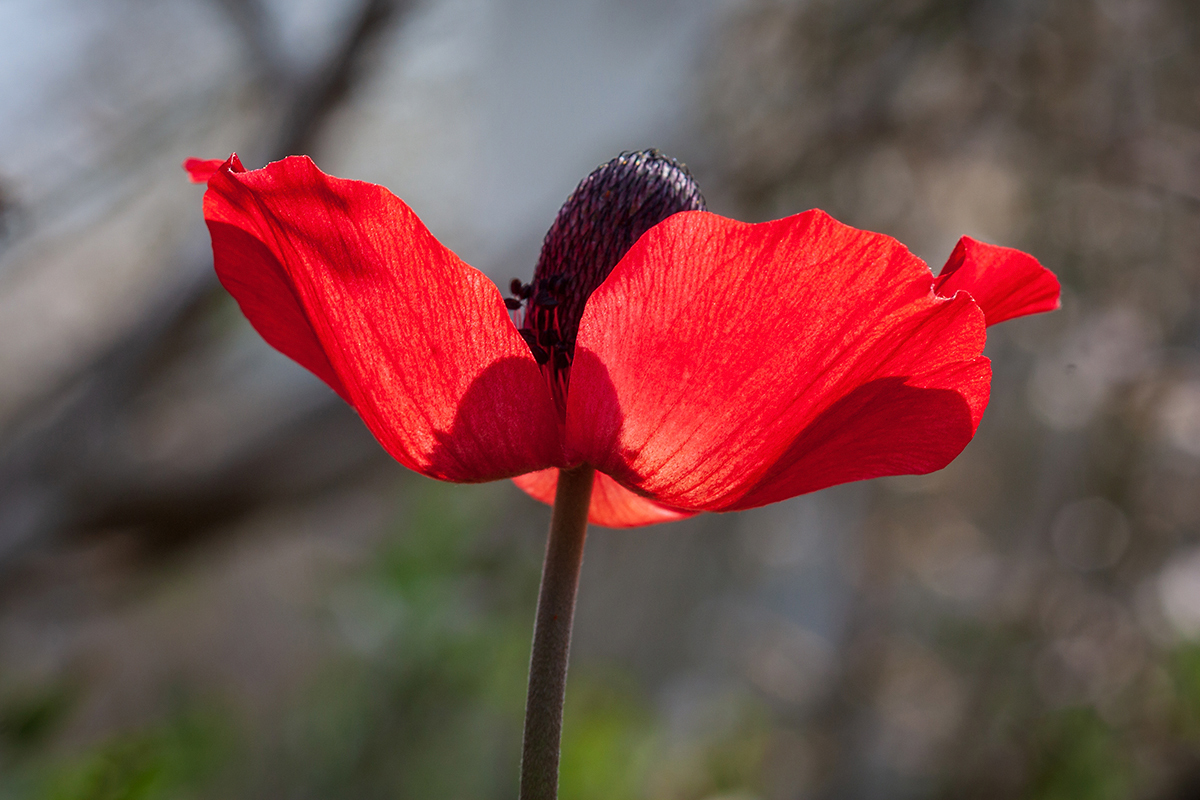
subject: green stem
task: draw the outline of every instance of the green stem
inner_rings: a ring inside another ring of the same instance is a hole
[[[571,633],[578,583],[583,554],[594,473],[592,466],[584,465],[574,469],[560,471],[547,544],[534,631],[526,709],[519,800],[556,800],[557,794],[563,708]]]

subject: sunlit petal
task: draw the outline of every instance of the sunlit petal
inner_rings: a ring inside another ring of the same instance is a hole
[[[268,342],[318,375],[356,408],[372,432],[396,459],[412,469],[440,479],[467,482],[498,479],[562,463],[557,416],[536,363],[511,322],[497,287],[439,243],[404,203],[381,186],[325,176],[307,157],[292,157],[248,173],[224,167],[211,177],[203,206],[212,237],[217,274],[254,326]]]

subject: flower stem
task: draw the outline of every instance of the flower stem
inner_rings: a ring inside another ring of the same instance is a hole
[[[534,632],[527,698],[519,796],[520,800],[556,800],[557,794],[563,708],[572,624],[579,577],[583,554],[594,471],[591,466],[583,465],[574,469],[560,471],[544,561]]]

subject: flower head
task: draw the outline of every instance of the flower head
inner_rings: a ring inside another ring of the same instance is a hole
[[[847,481],[941,469],[972,439],[988,399],[991,371],[983,352],[986,325],[1058,307],[1059,287],[1053,275],[1025,253],[962,238],[939,276],[890,236],[853,229],[816,210],[767,223],[744,224],[709,213],[693,180],[678,164],[651,151],[618,157],[581,182],[553,223],[530,285],[515,280],[507,302],[494,284],[438,242],[406,204],[380,186],[325,176],[307,157],[291,157],[248,172],[234,155],[226,162],[189,160],[185,165],[195,180],[208,182],[204,203],[218,277],[265,340],[315,373],[352,405],[387,451],[405,466],[435,478],[466,483],[511,477],[535,498],[551,500],[558,470],[587,462],[597,469],[590,516],[594,523],[625,528],[694,514],[754,507]]]
[[[531,283],[525,287],[516,280],[511,288],[520,296],[508,302],[510,309],[525,300],[521,331],[538,363],[542,365],[557,405],[565,413],[566,397],[578,330],[588,297],[601,285],[633,245],[645,232],[677,212],[705,210],[705,203],[696,183],[680,164],[653,151],[622,155],[602,166],[584,179],[563,205],[546,236]]]

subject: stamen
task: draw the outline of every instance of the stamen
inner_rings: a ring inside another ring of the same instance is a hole
[[[571,359],[564,346],[560,343],[553,349],[553,366],[558,370],[564,370],[571,365]]]
[[[686,167],[654,150],[625,153],[596,169],[578,185],[561,208],[544,241],[532,282],[524,285],[516,278],[510,283],[510,294],[528,302],[521,332],[538,363],[547,370],[547,378],[560,410],[565,409],[565,397],[578,327],[588,297],[601,284],[637,239],[653,226],[677,212],[705,209],[704,199]]]
[[[529,347],[534,358],[539,365],[544,365],[549,361],[550,355],[548,351],[540,345],[534,332],[527,329],[520,329],[519,331]]]

